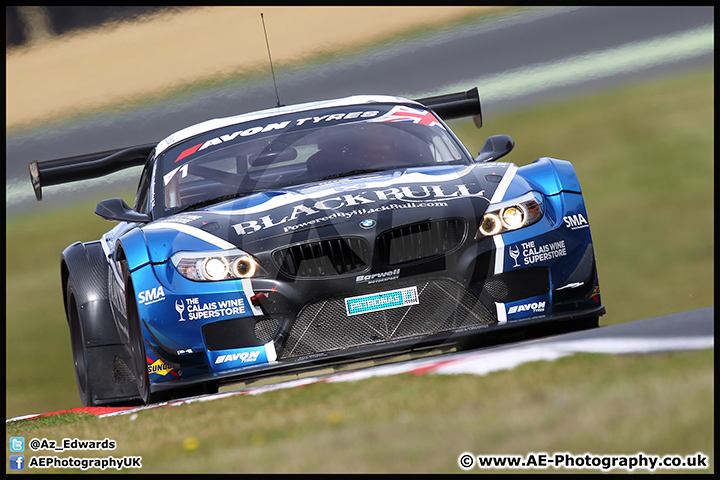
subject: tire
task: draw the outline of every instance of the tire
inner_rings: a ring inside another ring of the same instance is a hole
[[[128,281],[125,288],[126,296],[126,306],[129,335],[129,348],[131,359],[131,369],[135,378],[137,389],[143,403],[147,405],[151,403],[150,392],[150,383],[148,370],[147,366],[145,344],[138,308],[132,283]]]
[[[74,286],[71,280],[68,280],[66,288],[67,296],[67,314],[70,331],[73,358],[76,377],[80,398],[84,406],[94,406],[98,405],[93,401],[93,386],[89,376],[88,354],[77,305]]]

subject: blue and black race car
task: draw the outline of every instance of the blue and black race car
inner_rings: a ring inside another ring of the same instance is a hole
[[[29,164],[36,197],[42,199],[42,186],[98,177],[131,166],[144,165],[133,208],[119,198],[99,202],[95,213],[118,224],[98,241],[72,244],[62,253],[61,279],[80,395],[85,405],[120,405],[217,391],[222,384],[294,369],[444,346],[466,347],[474,337],[550,322],[581,328],[596,326],[603,312],[587,212],[574,168],[567,162],[545,157],[523,166],[496,161],[511,151],[515,143],[506,135],[490,136],[477,157],[470,153],[444,121],[471,116],[478,127],[482,124],[479,96],[476,90],[415,100],[389,96],[359,96],[287,106],[203,122],[179,131],[156,144]]]

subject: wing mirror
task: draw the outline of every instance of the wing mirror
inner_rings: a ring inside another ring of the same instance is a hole
[[[113,198],[99,202],[94,210],[96,214],[106,220],[131,222],[136,223],[146,223],[150,221],[149,215],[137,212],[125,203],[125,201],[119,198]]]
[[[474,162],[479,163],[495,161],[511,152],[515,144],[514,140],[509,135],[494,135],[487,138],[483,146],[478,155],[474,160]]]

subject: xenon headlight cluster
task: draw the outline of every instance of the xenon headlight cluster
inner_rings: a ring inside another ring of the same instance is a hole
[[[259,274],[259,267],[255,259],[241,250],[234,250],[203,252],[178,252],[171,257],[171,261],[180,274],[191,280],[198,281],[216,281],[251,278]]]
[[[496,204],[491,204],[483,217],[481,224],[478,229],[478,237],[487,237],[519,229],[536,223],[543,216],[542,197],[533,191],[520,197]]]

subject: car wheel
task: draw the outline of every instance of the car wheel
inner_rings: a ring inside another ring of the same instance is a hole
[[[67,314],[70,331],[73,359],[78,388],[83,406],[94,406],[92,386],[89,375],[88,360],[88,355],[81,323],[73,283],[69,279],[66,286],[67,298]]]

